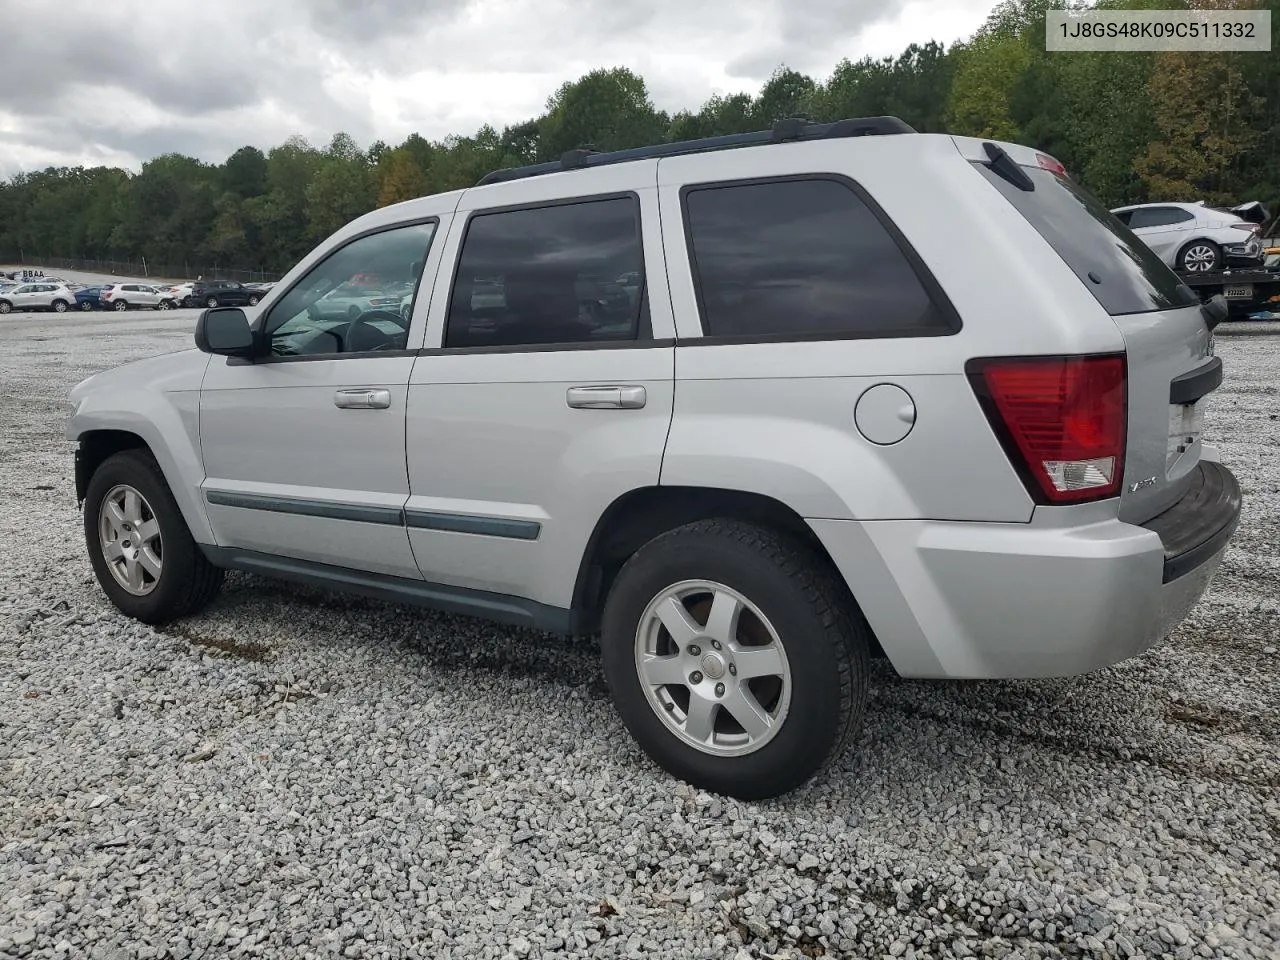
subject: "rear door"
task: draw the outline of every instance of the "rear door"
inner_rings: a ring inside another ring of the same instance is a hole
[[[1126,454],[1119,517],[1140,524],[1169,507],[1185,493],[1201,455],[1201,428],[1205,399],[1221,380],[1220,362],[1211,356],[1211,339],[1197,296],[1130,230],[1085,189],[1066,176],[1043,167],[1036,152],[1022,146],[1003,145],[1028,176],[1035,189],[1020,189],[983,162],[982,141],[957,138],[958,145],[977,171],[1015,207],[1061,257],[1121,330],[1125,346],[1128,388]]]
[[[1196,217],[1190,212],[1173,206],[1137,207],[1127,222],[1133,232],[1167,264],[1173,264],[1180,248],[1190,236],[1188,232]]]
[[[657,485],[672,411],[674,349],[655,188],[656,162],[647,161],[485,186],[463,196],[447,246],[441,284],[451,276],[451,286],[433,299],[427,343],[411,374],[407,436],[410,497],[406,507],[409,534],[421,573],[429,581],[521,598],[561,609],[569,607],[580,560],[596,523],[612,503],[634,488]]]

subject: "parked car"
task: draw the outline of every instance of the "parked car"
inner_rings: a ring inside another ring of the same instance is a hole
[[[262,295],[249,290],[236,281],[197,281],[181,302],[183,306],[190,307],[242,306],[255,305]]]
[[[316,300],[309,308],[310,316],[315,320],[343,318],[354,320],[366,313],[376,310],[389,310],[398,312],[408,293],[411,297],[413,283],[400,280],[392,282],[382,282],[378,279],[364,277],[345,282]]]
[[[61,313],[69,309],[75,302],[75,294],[63,284],[38,282],[22,284],[0,294],[0,314],[7,314],[13,311],[34,310],[50,310]]]
[[[823,125],[787,120],[771,131],[576,158],[490,174],[475,187],[378,209],[330,236],[282,279],[266,310],[206,309],[196,321],[194,350],[128,364],[77,384],[69,423],[88,557],[103,592],[125,614],[155,624],[196,612],[216,594],[228,568],[438,607],[562,634],[597,634],[613,702],[634,739],[666,770],[704,789],[752,799],[786,792],[819,771],[860,727],[869,692],[869,656],[880,651],[901,676],[923,678],[1049,678],[1085,673],[1135,656],[1167,636],[1201,598],[1239,521],[1240,486],[1201,434],[1205,406],[1223,375],[1210,338],[1222,304],[1202,305],[1176,275],[1052,158],[1020,145],[916,132],[883,116]],[[359,276],[413,286],[412,311],[314,316],[309,307]],[[581,300],[582,280],[631,274],[648,295]]]
[[[1229,209],[1208,206],[1203,203],[1173,203],[1132,205],[1116,208],[1112,211],[1124,223],[1169,266],[1190,273],[1203,273],[1218,270],[1230,265],[1258,267],[1264,258],[1260,224],[1267,220],[1267,212],[1260,204],[1253,202]]]
[[[74,306],[81,311],[91,311],[102,306],[101,299],[102,285],[81,287],[74,290],[75,302]]]
[[[101,288],[100,301],[104,308],[121,311],[137,308],[153,308],[168,309],[172,307],[172,301],[165,297],[158,288],[152,285],[133,282],[106,284]]]

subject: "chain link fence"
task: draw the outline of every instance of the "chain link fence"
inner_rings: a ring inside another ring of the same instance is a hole
[[[47,273],[57,269],[139,279],[182,281],[201,279],[210,280],[230,280],[244,283],[278,280],[279,272],[246,269],[204,264],[155,264],[144,261],[136,262],[122,260],[45,257],[29,258],[24,261],[14,261],[12,267],[42,269]]]

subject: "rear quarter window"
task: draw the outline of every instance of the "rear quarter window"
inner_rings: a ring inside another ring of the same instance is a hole
[[[960,324],[936,284],[881,212],[848,181],[831,176],[790,178],[686,186],[682,191],[686,230],[704,337],[773,340],[939,335],[954,332]]]
[[[1044,168],[1022,166],[1035,188],[1023,191],[990,168],[986,163],[973,163],[990,184],[1011,203],[1059,255],[1111,316],[1175,309],[1199,302],[1197,297],[1157,255],[1085,188]]]

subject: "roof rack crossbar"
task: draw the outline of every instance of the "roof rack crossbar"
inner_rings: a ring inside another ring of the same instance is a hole
[[[532,177],[569,170],[617,164],[637,160],[669,157],[736,148],[798,141],[876,135],[908,134],[918,132],[897,117],[879,116],[875,117],[845,119],[829,123],[812,123],[803,118],[784,118],[770,130],[724,135],[700,139],[659,144],[608,152],[599,152],[590,147],[568,151],[559,160],[492,171],[478,181],[477,186]]]

